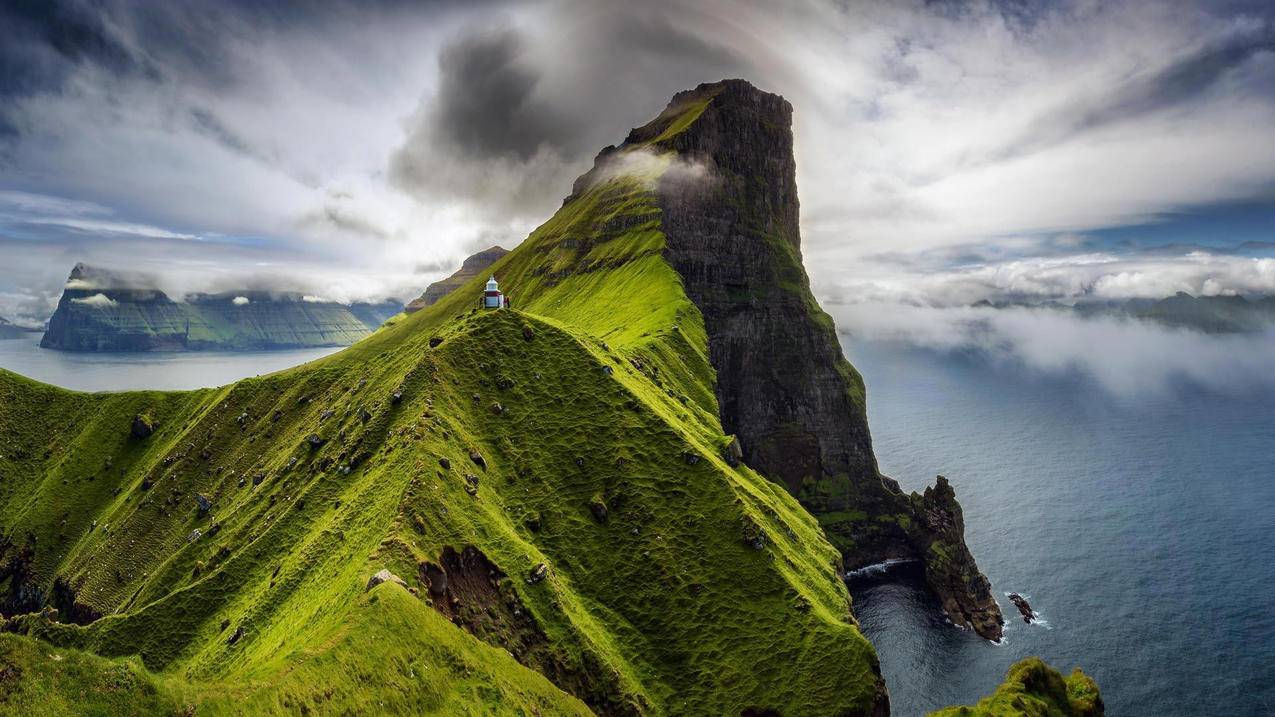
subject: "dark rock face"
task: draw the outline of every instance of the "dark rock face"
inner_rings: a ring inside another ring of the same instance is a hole
[[[1010,593],[1008,596],[1020,613],[1025,623],[1032,623],[1035,619],[1035,614],[1027,600],[1021,595],[1017,593]]]
[[[499,246],[493,246],[464,259],[460,269],[446,278],[430,284],[422,295],[408,303],[404,310],[411,313],[434,304],[471,279],[486,271],[490,266],[510,252]]]
[[[139,414],[134,417],[130,429],[130,435],[134,438],[139,439],[144,439],[150,436],[154,431],[154,427],[153,422],[146,417]]]
[[[717,373],[716,391],[724,432],[738,436],[738,450],[747,465],[788,487],[812,513],[860,513],[869,519],[827,525],[829,537],[842,552],[847,570],[892,558],[918,558],[926,563],[927,582],[955,623],[971,626],[987,639],[1000,639],[1001,615],[988,586],[964,543],[961,511],[946,480],[924,496],[904,494],[893,480],[880,475],[872,448],[862,378],[843,357],[832,319],[817,306],[802,263],[790,103],[740,80],[726,80],[677,94],[657,119],[632,131],[620,148],[607,148],[598,156],[598,168],[628,148],[653,142],[656,152],[674,151],[687,171],[665,171],[656,190],[666,239],[665,258],[682,277],[688,295],[702,313],[709,338],[710,360]],[[588,183],[596,170],[577,181],[577,191]]]

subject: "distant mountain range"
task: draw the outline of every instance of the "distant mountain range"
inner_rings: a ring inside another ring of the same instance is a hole
[[[1275,327],[1275,295],[1253,299],[1240,296],[1206,296],[1198,297],[1179,291],[1175,296],[1161,299],[1136,299],[1105,301],[1087,301],[1069,305],[1051,301],[1038,304],[980,301],[974,307],[1008,308],[1017,307],[1046,308],[1069,312],[1085,317],[1125,317],[1152,321],[1167,326],[1215,334],[1256,332]]]
[[[42,347],[70,351],[176,351],[199,350],[262,350],[349,345],[363,338],[404,307],[396,302],[342,304],[293,293],[257,291],[233,291],[214,294],[192,294],[177,302],[158,289],[145,286],[144,280],[81,264],[75,265],[41,342]]]

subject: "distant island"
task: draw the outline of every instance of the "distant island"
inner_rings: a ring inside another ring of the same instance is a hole
[[[1122,300],[1088,300],[1069,305],[1054,301],[1039,303],[980,301],[972,306],[979,308],[1040,308],[1070,312],[1083,317],[1106,317],[1129,318],[1152,321],[1169,327],[1187,329],[1213,334],[1244,333],[1256,332],[1275,327],[1275,296],[1260,297],[1252,299],[1237,295],[1217,296],[1194,296],[1185,292],[1177,292],[1174,296],[1160,299],[1137,298]]]
[[[396,301],[344,304],[294,292],[274,292],[251,290],[189,295],[178,302],[140,277],[130,276],[80,263],[73,268],[40,345],[51,349],[88,352],[125,351],[269,350],[349,345],[365,337],[404,307]]]
[[[24,337],[30,333],[38,331],[38,329],[29,328],[17,325],[0,316],[0,340],[16,339]]]

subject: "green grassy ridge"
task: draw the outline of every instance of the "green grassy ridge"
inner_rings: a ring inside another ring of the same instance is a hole
[[[493,268],[518,311],[475,312],[482,276],[425,310],[401,317],[345,351],[299,367],[214,390],[179,393],[76,394],[0,373],[0,524],[14,548],[35,537],[34,581],[48,591],[55,576],[67,580],[83,604],[106,616],[85,627],[19,617],[20,629],[58,646],[108,656],[138,655],[158,678],[205,713],[255,713],[420,711],[440,713],[580,713],[582,705],[545,681],[544,674],[607,713],[710,714],[774,708],[787,715],[869,713],[882,695],[875,654],[852,621],[847,590],[837,576],[838,554],[817,523],[781,486],[725,461],[703,321],[662,254],[664,240],[648,178],[628,176],[589,185]],[[528,615],[531,627],[510,628],[494,604],[475,617],[490,643],[509,647],[529,669],[445,620],[432,606],[420,571],[446,547],[477,546],[503,573],[498,593]],[[384,566],[404,579],[417,596],[389,584],[364,595],[367,577]],[[141,442],[127,437],[128,423],[139,412],[158,420],[157,433]],[[550,567],[547,579],[533,585],[524,578],[540,562]],[[210,516],[195,510],[196,491],[213,499]],[[476,497],[466,492],[466,473],[479,477]],[[604,524],[590,510],[598,501],[609,507]],[[471,449],[483,455],[485,470],[469,460]],[[324,441],[315,449],[304,441],[313,432]],[[745,543],[764,534],[763,550]]]
[[[1096,683],[1078,668],[1065,678],[1039,658],[1031,657],[1020,661],[1010,668],[1005,682],[991,695],[974,706],[951,707],[930,713],[929,717],[1099,717],[1105,712]]]
[[[696,419],[669,423],[671,412],[698,416],[595,337],[516,312],[489,312],[452,321],[439,332],[415,332],[397,352],[361,353],[347,361],[326,361],[212,392],[91,396],[46,389],[72,405],[93,401],[96,419],[122,436],[133,413],[149,410],[161,426],[146,442],[122,438],[130,452],[128,491],[112,499],[113,511],[99,518],[111,531],[69,541],[60,567],[97,610],[124,609],[85,628],[55,625],[34,626],[35,635],[107,654],[140,654],[151,667],[201,683],[241,678],[274,682],[334,624],[344,621],[368,574],[384,563],[412,582],[419,560],[436,559],[442,545],[478,544],[520,588],[525,570],[540,560],[552,565],[552,596],[522,595],[565,665],[600,664],[612,674],[619,693],[645,712],[684,712],[719,704],[726,692],[763,704],[814,705],[817,698],[852,706],[873,698],[875,660],[848,617],[847,598],[834,573],[835,556],[810,518],[780,490],[755,474],[728,469]],[[468,447],[478,447],[487,460],[476,506],[455,476],[437,484],[441,498],[418,489],[439,455],[450,457],[454,472],[468,462]],[[623,490],[636,520],[656,520],[637,540],[618,525],[625,508],[603,529],[593,523],[587,501]],[[637,475],[620,481],[575,467],[578,452],[609,459],[627,454]],[[213,523],[198,516],[190,495],[195,489],[211,496],[220,530],[214,539],[184,543],[188,530]],[[757,592],[726,596],[662,595],[673,576],[682,585],[744,585]],[[743,545],[743,517],[767,530],[787,558],[775,559]],[[502,393],[479,365],[495,349],[518,358],[502,369],[514,386]],[[523,463],[532,475],[553,476],[527,495],[495,476],[516,476]],[[105,459],[81,449],[60,462],[57,475],[79,472]],[[343,456],[362,449],[373,453],[364,466],[338,479],[330,475]],[[133,579],[114,590],[94,590],[126,564]],[[520,524],[527,513],[539,513],[546,527],[533,539]],[[663,522],[699,505],[712,528],[687,520]],[[314,427],[331,442],[313,452],[300,441]],[[790,656],[801,678],[769,665],[775,653]],[[260,468],[270,476],[255,491],[236,482]],[[183,486],[180,504],[159,510],[170,483]],[[509,407],[501,417],[491,413],[486,396],[495,390]],[[722,575],[721,557],[734,553],[743,575]],[[233,648],[224,645],[225,635],[242,623],[249,635]],[[629,540],[654,547],[650,558],[615,545]],[[5,390],[18,393],[31,384],[8,374]],[[686,473],[701,474],[690,489],[675,490]],[[295,479],[281,469],[293,454],[299,457]],[[356,407],[371,405],[375,418],[363,425]],[[202,444],[217,447],[208,462],[196,455]],[[387,396],[403,389],[403,403],[390,409]],[[685,464],[687,450],[704,456],[695,467]],[[150,491],[139,491],[143,475],[155,480]],[[436,333],[445,340],[436,350],[427,345]],[[317,418],[327,407],[337,412],[326,422]],[[252,418],[242,429],[235,419],[245,412]],[[45,489],[68,489],[55,477]],[[334,436],[347,429],[344,451]],[[523,339],[524,324],[534,331],[533,341]],[[327,471],[307,472],[330,458]],[[120,452],[107,440],[102,452]]]

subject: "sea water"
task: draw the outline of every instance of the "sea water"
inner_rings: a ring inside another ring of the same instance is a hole
[[[964,510],[967,542],[990,581],[1006,618],[1005,640],[997,646],[948,624],[921,588],[916,569],[905,566],[851,583],[856,615],[878,651],[896,715],[918,715],[949,704],[972,704],[1000,683],[1009,665],[1025,656],[1040,655],[1065,674],[1078,665],[1097,680],[1110,715],[1275,715],[1275,395],[1268,389],[1222,394],[1176,385],[1146,396],[1115,396],[1082,375],[1039,373],[976,353],[938,352],[900,344],[845,341],[849,355],[867,382],[870,424],[880,467],[909,490],[921,490],[941,472],[952,481]],[[1041,621],[1027,625],[1005,595],[1010,591],[1026,595]]]
[[[221,386],[243,378],[261,375],[304,363],[338,351],[339,347],[268,351],[170,352],[119,352],[105,353],[57,351],[39,348],[40,333],[32,333],[25,337],[0,341],[0,367],[39,381],[80,391],[115,391],[145,389],[182,390]]]

